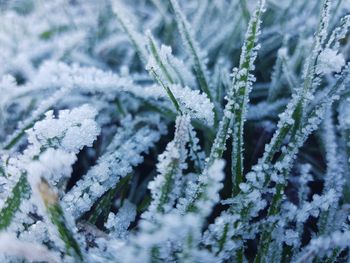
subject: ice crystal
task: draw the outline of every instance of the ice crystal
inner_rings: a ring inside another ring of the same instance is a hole
[[[74,0],[26,1],[0,1],[0,262],[189,262],[255,262],[348,262],[350,233],[350,94],[349,90],[350,70],[350,18],[348,1],[206,0],[134,0]]]
[[[319,62],[317,67],[317,71],[319,74],[323,73],[327,74],[328,73],[336,72],[336,73],[340,72],[342,67],[345,65],[345,61],[343,56],[341,55],[343,54],[337,54],[337,51],[327,48],[323,50],[319,56]]]

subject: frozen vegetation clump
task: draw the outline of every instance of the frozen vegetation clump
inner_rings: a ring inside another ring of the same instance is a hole
[[[49,0],[2,0],[0,4],[0,262],[112,262],[129,263],[186,262],[190,263],[251,262],[257,263],[298,262],[350,262],[350,0]]]

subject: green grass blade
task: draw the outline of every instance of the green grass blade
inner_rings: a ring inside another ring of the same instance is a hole
[[[60,238],[61,238],[65,245],[66,253],[74,258],[78,262],[83,262],[83,256],[81,252],[80,247],[78,243],[75,239],[72,232],[69,229],[61,206],[59,202],[57,194],[53,191],[46,181],[42,179],[38,186],[39,191],[44,202],[48,214],[51,221],[56,227],[59,233]]]
[[[228,95],[228,102],[225,107],[223,119],[221,120],[217,134],[208,159],[207,166],[211,166],[215,160],[221,158],[222,155],[226,148],[226,141],[229,134],[228,134],[231,123],[234,116],[240,116],[240,121],[242,129],[245,115],[245,110],[235,107],[236,98],[240,93],[240,103],[246,107],[248,93],[251,88],[252,80],[250,74],[253,68],[253,64],[256,57],[256,42],[261,21],[261,13],[262,15],[264,1],[260,1],[259,5],[254,16],[250,22],[246,36],[246,39],[242,51],[240,63],[240,69],[237,71],[245,74],[236,74],[233,80],[231,89]],[[236,164],[232,166],[235,167]]]
[[[112,201],[115,197],[118,191],[122,190],[127,185],[131,178],[131,174],[121,179],[117,186],[112,189],[109,190],[97,203],[95,207],[89,217],[88,220],[91,224],[96,224],[97,221],[100,216],[102,216],[104,220],[105,223],[106,221],[109,213],[112,206]]]
[[[121,1],[114,1],[113,6],[113,10],[123,30],[125,31],[139,56],[140,60],[144,63],[146,63],[147,59],[147,51],[144,44],[145,42],[143,38],[134,28],[132,23],[129,18],[130,14],[129,13],[124,6],[123,7],[121,3],[118,3]]]
[[[176,20],[179,30],[184,42],[188,52],[192,59],[194,64],[193,67],[199,84],[202,91],[206,93],[211,101],[214,101],[211,93],[211,88],[209,83],[206,64],[203,57],[203,51],[201,51],[198,44],[194,38],[193,34],[192,34],[190,25],[185,16],[182,12],[177,1],[178,0],[168,0],[171,6],[175,13]]]
[[[162,60],[156,43],[150,31],[149,30],[146,34],[148,42],[148,45],[150,53],[153,57],[155,61],[159,67],[161,71],[166,78],[169,83],[174,84],[174,81],[166,66]]]
[[[10,195],[5,202],[4,206],[3,207],[0,212],[0,230],[4,230],[5,229],[10,225],[13,218],[15,214],[18,210],[20,206],[22,200],[28,198],[30,193],[30,186],[27,180],[27,178],[26,174],[22,174],[19,179],[19,180],[14,187]]]
[[[239,69],[233,82],[233,97],[235,104],[233,111],[234,116],[233,117],[234,121],[233,134],[232,167],[233,191],[235,195],[239,190],[239,185],[243,180],[243,152],[244,144],[243,140],[244,124],[245,121],[249,98],[249,94],[251,91],[254,78],[251,74],[254,67],[254,62],[256,58],[258,48],[256,44],[259,33],[261,21],[261,17],[264,10],[264,1],[259,1],[258,6],[250,20],[244,44],[242,50]]]

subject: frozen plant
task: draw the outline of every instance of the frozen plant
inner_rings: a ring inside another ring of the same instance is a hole
[[[272,263],[283,262],[350,262],[350,0],[307,1],[303,0],[102,0],[98,1],[88,0],[17,0],[0,2],[0,262],[153,262],[237,262]]]

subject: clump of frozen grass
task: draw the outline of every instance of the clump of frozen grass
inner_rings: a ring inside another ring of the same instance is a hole
[[[84,1],[18,1],[1,2],[0,42],[0,168],[0,262],[34,261],[60,262],[349,262],[350,146],[349,76],[350,72],[349,6],[346,1],[323,1],[221,0],[215,1],[155,0],[130,2],[122,0]]]

